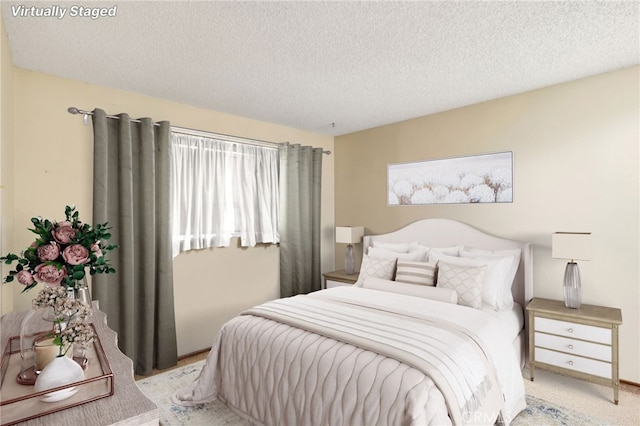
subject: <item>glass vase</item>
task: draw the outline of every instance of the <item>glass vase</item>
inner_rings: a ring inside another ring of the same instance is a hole
[[[27,313],[21,322],[20,333],[20,348],[21,364],[20,371],[16,379],[19,384],[30,385],[34,384],[39,371],[36,366],[36,356],[34,344],[45,339],[50,336],[54,326],[52,308],[32,308]]]
[[[91,297],[86,277],[84,277],[76,282],[75,294],[75,298],[83,303],[88,306],[91,306]]]
[[[71,351],[73,360],[77,362],[81,366],[84,371],[88,364],[87,353],[88,349],[79,344],[73,343]]]

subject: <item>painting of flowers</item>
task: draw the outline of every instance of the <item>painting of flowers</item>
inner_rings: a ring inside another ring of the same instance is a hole
[[[502,152],[454,158],[388,165],[388,205],[416,205],[439,204],[472,203],[508,203],[513,201],[513,152]]]

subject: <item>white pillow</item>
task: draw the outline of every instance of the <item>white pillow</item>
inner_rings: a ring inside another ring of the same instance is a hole
[[[401,243],[391,243],[387,242],[373,241],[373,247],[378,248],[389,250],[400,253],[406,253],[420,247],[417,242]]]
[[[398,259],[396,270],[395,281],[413,284],[431,286],[435,286],[435,277],[437,268],[435,263],[421,262],[410,261]]]
[[[382,248],[374,247],[370,247],[367,254],[370,256],[380,258],[389,258],[406,260],[415,261],[422,261],[426,260],[428,253],[428,248],[419,248],[413,251],[406,253],[400,253],[390,250]]]
[[[364,280],[363,286],[364,288],[419,297],[455,304],[459,301],[455,290],[448,288],[439,288],[427,286],[404,283],[393,281],[385,280],[373,277],[369,277]]]
[[[482,305],[482,287],[485,276],[486,266],[467,266],[451,264],[444,261],[438,261],[438,279],[437,288],[449,288],[455,290],[458,296],[458,304],[468,306],[476,309],[480,309]]]
[[[487,303],[497,310],[511,310],[513,306],[512,286],[520,261],[521,253],[521,249],[497,250],[493,251],[464,247],[460,255],[461,257],[484,261],[489,261],[499,259],[507,259],[498,262],[499,270],[496,270],[489,279],[501,281],[493,283],[497,288],[495,296],[495,303],[490,303],[488,300]],[[492,299],[488,295],[486,299]]]
[[[492,309],[497,311],[504,310],[510,310],[513,305],[513,301],[512,296],[509,302],[504,295],[506,278],[512,261],[511,257],[487,256],[483,256],[471,254],[467,257],[459,257],[436,254],[438,269],[441,261],[451,264],[461,266],[477,267],[484,266],[486,270],[482,287],[482,302],[487,305]],[[510,294],[510,284],[508,291]]]
[[[436,248],[430,247],[429,250],[429,262],[437,262],[437,260],[433,260],[431,257],[431,253],[433,253],[435,257],[439,254],[442,254],[450,256],[459,256],[459,254],[463,246],[454,246],[452,247],[440,248]]]
[[[449,263],[460,265],[481,266],[485,263],[467,258],[458,257],[457,255],[449,255],[439,252],[430,251],[429,256],[429,263],[438,263],[441,261],[445,261]]]
[[[358,279],[354,285],[362,288],[362,284],[367,277],[374,277],[392,280],[394,275],[396,264],[396,259],[394,258],[390,259],[378,258],[370,256],[365,254],[362,261]]]

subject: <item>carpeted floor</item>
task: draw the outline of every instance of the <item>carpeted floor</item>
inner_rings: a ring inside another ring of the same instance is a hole
[[[171,396],[175,391],[196,379],[202,367],[204,360],[146,378],[139,379],[137,383],[143,392],[159,406],[161,422],[163,426],[197,425],[220,426],[250,425],[249,423],[240,418],[223,404],[218,402],[196,405],[192,407],[183,407],[172,404]],[[576,425],[585,426],[610,424],[608,422],[550,402],[532,395],[527,395],[528,408],[517,416],[511,424],[518,426],[523,425]]]

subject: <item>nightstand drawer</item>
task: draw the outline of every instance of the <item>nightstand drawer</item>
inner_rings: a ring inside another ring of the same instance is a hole
[[[611,345],[611,330],[607,328],[598,327],[575,323],[540,317],[535,317],[535,331],[538,331],[594,342]]]
[[[609,363],[580,357],[544,349],[537,347],[535,349],[535,361],[544,363],[567,369],[581,372],[601,377],[608,379],[612,379],[612,365]]]
[[[611,346],[563,337],[536,332],[535,335],[535,343],[536,347],[544,348],[568,353],[610,362],[612,358],[612,350]]]

